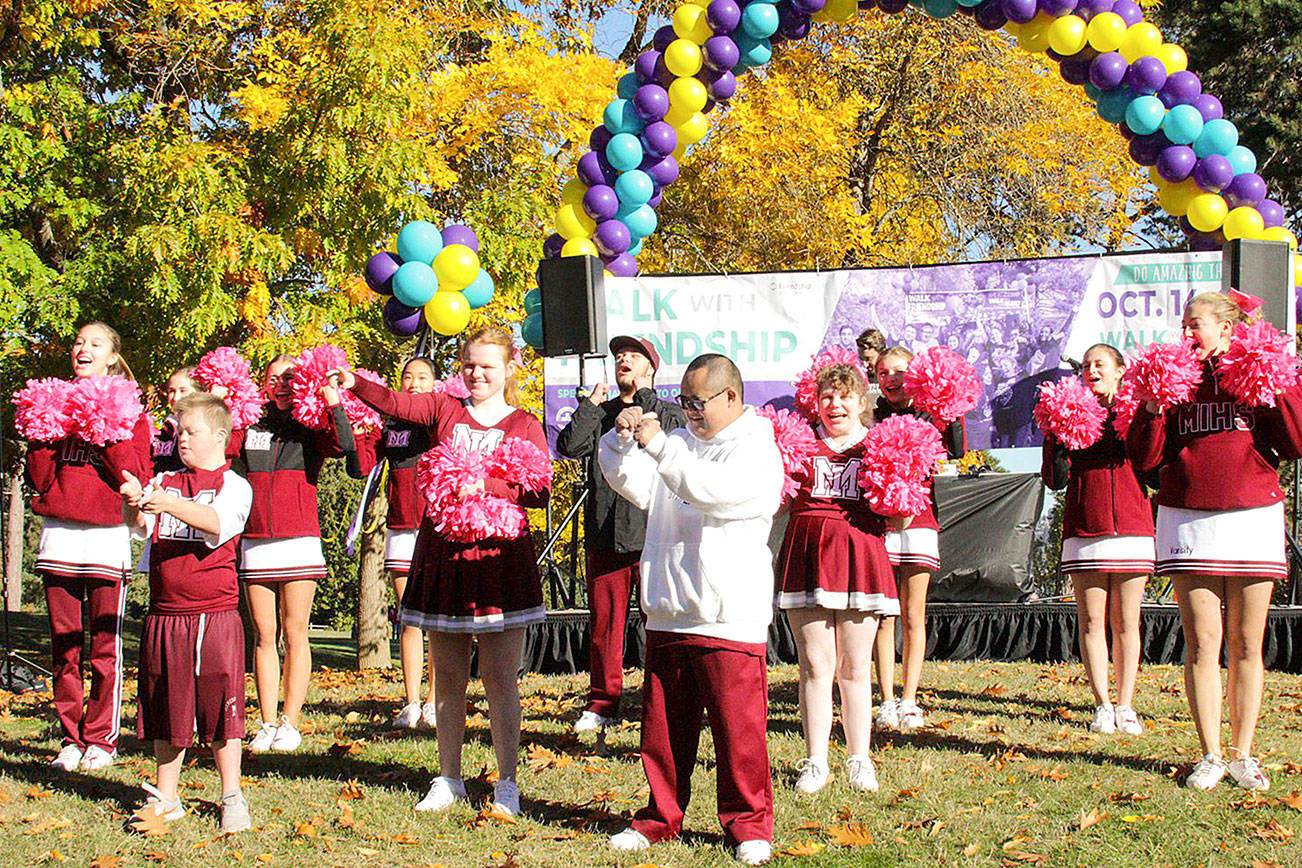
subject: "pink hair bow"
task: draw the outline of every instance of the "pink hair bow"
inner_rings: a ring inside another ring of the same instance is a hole
[[[1265,304],[1262,299],[1254,295],[1232,288],[1227,292],[1230,298],[1241,310],[1245,315],[1250,316]]]

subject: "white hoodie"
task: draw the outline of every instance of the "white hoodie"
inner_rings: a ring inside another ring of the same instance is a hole
[[[772,614],[773,572],[768,540],[773,516],[779,508],[783,483],[783,469],[771,422],[747,406],[740,417],[709,440],[701,440],[685,428],[656,435],[643,450],[634,440],[621,438],[613,428],[599,442],[598,459],[604,477],[615,491],[648,513],[646,537],[640,564],[641,576],[640,599],[648,630],[701,635],[748,643],[765,643]]]

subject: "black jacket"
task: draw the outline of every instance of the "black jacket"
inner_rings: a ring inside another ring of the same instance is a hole
[[[617,396],[597,406],[585,399],[579,401],[570,421],[558,435],[557,451],[568,458],[587,459],[587,482],[589,494],[585,504],[586,545],[590,548],[626,553],[640,551],[643,547],[646,525],[646,514],[614,492],[605,481],[597,461],[597,445],[601,436],[613,428],[617,415],[629,405]],[[665,433],[686,425],[685,416],[676,404],[659,399],[651,388],[643,388],[633,396],[633,403],[648,411],[656,413]]]

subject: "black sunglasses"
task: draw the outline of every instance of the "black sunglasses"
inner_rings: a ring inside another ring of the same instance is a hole
[[[728,387],[725,388],[705,399],[701,399],[693,397],[685,397],[681,394],[676,398],[677,402],[684,410],[692,412],[703,412],[707,403],[728,391]]]

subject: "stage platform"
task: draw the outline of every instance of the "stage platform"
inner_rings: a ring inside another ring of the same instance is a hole
[[[985,659],[1009,661],[1061,662],[1078,660],[1075,605],[1071,603],[938,603],[928,605],[927,623],[928,643],[927,659]],[[524,652],[524,669],[547,674],[565,674],[588,670],[587,611],[577,610],[550,611],[545,622],[529,627]],[[1268,669],[1302,674],[1302,607],[1272,609],[1268,617],[1263,656]],[[1141,612],[1143,662],[1150,663],[1181,663],[1184,645],[1178,611],[1175,605],[1145,605]],[[783,616],[779,613],[769,631],[769,663],[796,663],[795,644]],[[640,667],[644,646],[640,614],[630,613],[624,666]]]

